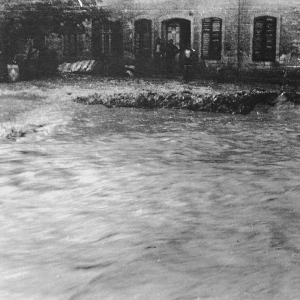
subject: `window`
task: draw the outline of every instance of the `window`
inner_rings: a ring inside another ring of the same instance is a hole
[[[202,42],[201,55],[203,59],[212,60],[220,60],[221,58],[222,44],[222,19],[218,18],[207,18],[202,20]]]
[[[75,58],[77,55],[77,34],[66,34],[68,35],[64,35],[64,44],[63,42],[64,48],[63,46],[64,52],[64,56],[68,58]]]
[[[68,59],[72,60],[77,58],[80,54],[81,46],[80,48],[80,43],[79,32],[78,27],[76,23],[72,21],[65,21],[64,24],[63,46],[63,54],[66,59]]]
[[[268,16],[264,16],[262,17],[258,17],[254,19],[253,45],[253,49],[252,58],[253,61],[257,61],[274,62],[276,58],[276,36],[277,18]]]
[[[151,57],[151,30],[152,24],[151,20],[143,19],[135,21],[135,52],[137,56],[150,57]]]
[[[123,41],[122,36],[121,25],[120,21],[113,22],[109,20],[101,21],[93,20],[93,32],[92,43],[93,55],[95,59],[105,58],[103,57],[117,56],[122,54],[123,46]]]

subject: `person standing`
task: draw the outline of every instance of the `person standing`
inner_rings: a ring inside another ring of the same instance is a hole
[[[170,39],[167,44],[165,48],[165,49],[166,69],[168,74],[171,75],[173,75],[175,70],[175,58],[179,51],[177,46],[174,45],[173,39]]]
[[[184,81],[188,82],[191,78],[193,65],[193,61],[195,52],[195,50],[191,48],[191,45],[187,45],[186,49],[185,49],[183,54],[184,64],[184,72],[183,77]]]
[[[161,64],[163,51],[162,42],[160,37],[157,37],[155,47],[154,55],[154,59],[156,67],[159,72],[161,71]]]

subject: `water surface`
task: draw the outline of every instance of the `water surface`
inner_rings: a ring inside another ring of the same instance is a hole
[[[4,300],[66,299],[70,300],[103,299],[183,300],[198,299],[298,299],[300,292],[300,201],[300,136],[299,129],[300,111],[282,108],[273,109],[269,114],[256,113],[246,116],[211,114],[174,110],[143,110],[80,105],[70,102],[64,106],[41,110],[39,114],[51,115],[55,122],[14,141],[1,138],[0,175],[0,221],[2,229],[0,233],[0,298]]]

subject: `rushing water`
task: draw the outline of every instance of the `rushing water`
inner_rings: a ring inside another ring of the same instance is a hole
[[[233,116],[173,110],[142,110],[70,104],[50,112],[59,122],[54,126],[47,126],[15,141],[1,139],[0,212],[0,300],[65,299],[69,300],[100,299],[148,300],[247,299],[300,299],[300,135],[299,130],[300,113],[296,110],[278,108],[267,114],[254,114],[247,116]]]

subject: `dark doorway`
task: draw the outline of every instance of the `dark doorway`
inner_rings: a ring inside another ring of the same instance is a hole
[[[174,43],[180,50],[184,50],[187,46],[191,44],[191,21],[184,19],[177,18],[173,18],[162,22],[162,37],[165,44],[169,41],[167,40],[173,39]]]
[[[173,67],[174,73],[181,73],[184,67],[184,61],[183,57],[184,55],[184,51],[187,46],[191,45],[191,21],[185,19],[177,18],[172,18],[174,19],[169,19],[162,22],[162,42],[166,45],[171,38],[175,46],[178,48],[179,52],[175,58],[175,64]],[[166,65],[166,71],[168,68]]]

